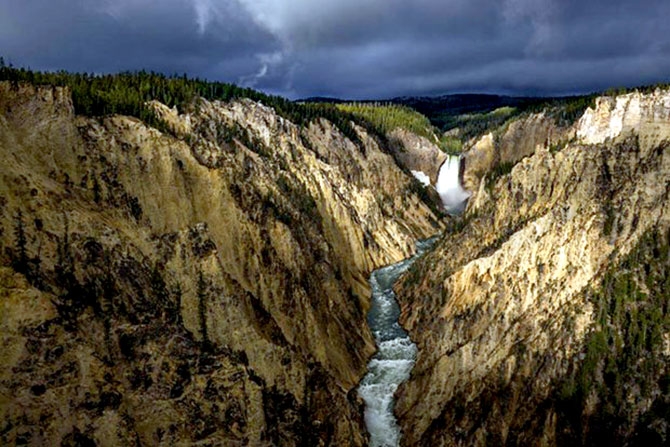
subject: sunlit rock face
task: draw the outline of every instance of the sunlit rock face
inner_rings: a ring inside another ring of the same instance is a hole
[[[496,170],[503,166],[513,164],[526,157],[535,153],[538,148],[561,147],[574,138],[575,132],[574,126],[560,126],[544,112],[539,112],[515,119],[503,128],[497,129],[495,138],[493,133],[486,134],[467,143],[466,149],[462,155],[462,183],[465,189],[475,193],[480,187],[485,177],[491,177]]]
[[[589,445],[606,440],[610,445],[667,443],[667,389],[663,378],[669,361],[667,315],[670,209],[670,150],[664,133],[670,123],[666,90],[650,94],[635,94],[603,99],[567,132],[576,138],[557,147],[550,143],[538,144],[507,173],[494,177],[484,170],[460,223],[445,233],[433,250],[415,264],[395,289],[401,305],[401,321],[419,350],[410,379],[400,387],[396,410],[405,446],[533,445]],[[643,323],[655,341],[642,343],[629,334],[635,334]]]
[[[595,109],[589,108],[576,125],[576,134],[578,139],[585,144],[599,144],[632,134],[638,137],[641,145],[645,147],[657,146],[663,141],[670,138],[670,92],[659,89],[649,94],[643,94],[638,92],[612,97],[602,97],[597,99]]]
[[[171,132],[160,132],[131,117],[117,116],[92,119],[75,115],[68,90],[60,88],[0,85],[0,150],[4,166],[0,178],[0,329],[2,336],[0,384],[0,444],[64,445],[95,442],[99,445],[366,445],[362,402],[353,391],[363,377],[375,344],[364,319],[370,306],[368,276],[373,269],[405,259],[414,252],[414,241],[440,231],[440,222],[410,189],[412,179],[376,141],[359,128],[360,146],[347,139],[329,122],[321,120],[302,128],[282,118],[266,106],[246,100],[227,103],[201,101],[197,108],[182,115],[157,103],[152,104]]]

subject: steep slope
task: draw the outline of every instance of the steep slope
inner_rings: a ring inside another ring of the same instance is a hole
[[[462,154],[462,181],[465,188],[472,191],[478,191],[484,175],[490,179],[494,176],[507,170],[516,163],[525,157],[534,154],[538,147],[561,147],[574,138],[575,130],[571,127],[562,127],[557,125],[553,118],[544,113],[536,113],[513,120],[508,124],[497,130],[495,134],[489,133],[473,141],[468,149]]]
[[[601,98],[568,133],[577,139],[557,147],[542,144],[524,152],[512,170],[487,186],[483,178],[461,222],[446,232],[434,250],[416,264],[397,289],[403,312],[402,320],[418,347],[417,363],[408,382],[401,389],[396,409],[406,445],[445,446],[502,445],[661,445],[668,441],[670,340],[670,261],[669,257],[670,199],[670,92],[660,91],[647,95],[635,93],[615,98]]]
[[[397,128],[390,132],[388,136],[393,148],[395,152],[395,156],[399,163],[411,171],[421,172],[428,176],[432,185],[436,185],[440,167],[448,157],[446,153],[442,151],[432,142],[423,136],[417,135],[405,129]]]
[[[152,106],[171,131],[165,134],[132,117],[117,116],[95,119],[75,115],[68,89],[0,83],[0,150],[4,164],[0,182],[1,308],[0,439],[3,444],[58,445],[173,445],[197,443],[215,445],[364,445],[365,439],[361,403],[354,390],[375,347],[364,319],[370,301],[367,276],[372,269],[411,255],[414,241],[439,231],[440,223],[412,191],[411,180],[363,129],[356,129],[361,141],[355,145],[328,121],[318,120],[305,127],[296,126],[261,104],[242,99],[228,103],[200,101],[184,116],[156,102]]]

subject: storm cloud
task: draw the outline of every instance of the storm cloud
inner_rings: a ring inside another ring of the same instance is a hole
[[[316,0],[3,0],[0,4],[0,54],[15,65],[48,70],[62,69],[99,73],[144,69],[232,82],[291,97],[326,96],[353,98],[382,98],[404,95],[427,95],[460,92],[489,92],[522,95],[553,95],[593,91],[618,86],[632,86],[670,80],[670,35],[667,24],[670,13],[670,2],[663,0],[345,0],[327,2]]]

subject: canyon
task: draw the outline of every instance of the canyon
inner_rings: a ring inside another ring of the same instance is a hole
[[[242,98],[223,101],[200,98],[190,107],[171,108],[156,100],[148,104],[160,127],[120,113],[94,117],[77,114],[69,88],[0,82],[0,149],[5,164],[0,179],[0,332],[2,339],[0,382],[0,441],[6,445],[154,445],[353,446],[395,444],[417,446],[526,445],[661,445],[668,440],[670,333],[670,231],[670,91],[661,89],[600,97],[573,123],[557,122],[548,110],[523,114],[465,143],[461,156],[448,156],[433,141],[400,128],[383,136],[352,120],[353,136],[325,117],[295,123],[262,101]],[[376,395],[378,365],[385,362],[399,373]],[[374,416],[363,400],[394,410],[397,421]],[[400,306],[386,315],[378,309],[395,299]],[[368,433],[382,418],[384,433]],[[414,245],[433,236],[433,245]],[[381,330],[375,318],[389,319]]]
[[[151,105],[169,128],[162,132],[133,117],[113,115],[98,119],[76,115],[68,88],[0,83],[0,148],[4,165],[0,182],[2,266],[2,375],[0,379],[0,438],[3,444],[96,445],[207,443],[211,445],[365,445],[367,437],[356,389],[375,347],[364,317],[370,306],[368,272],[412,255],[415,241],[438,232],[443,224],[412,190],[412,180],[363,128],[357,128],[361,141],[354,143],[325,119],[300,128],[259,103],[244,99],[224,103],[200,100],[197,110],[183,115],[156,102]]]

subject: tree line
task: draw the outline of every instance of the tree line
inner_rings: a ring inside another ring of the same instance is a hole
[[[185,75],[166,75],[154,72],[140,71],[101,75],[85,73],[72,73],[64,71],[46,72],[14,67],[0,58],[0,81],[8,81],[17,87],[21,83],[67,87],[71,91],[75,112],[81,115],[94,117],[119,114],[137,117],[150,125],[163,128],[162,124],[147,105],[149,101],[156,100],[170,107],[176,107],[182,113],[195,106],[198,98],[224,101],[245,98],[262,103],[275,109],[277,114],[298,125],[305,125],[314,120],[322,118],[331,122],[348,138],[358,145],[362,144],[352,122],[377,135],[377,128],[364,119],[325,103],[298,103],[279,96],[268,95],[258,91],[228,83],[207,81],[199,78],[190,78]]]

